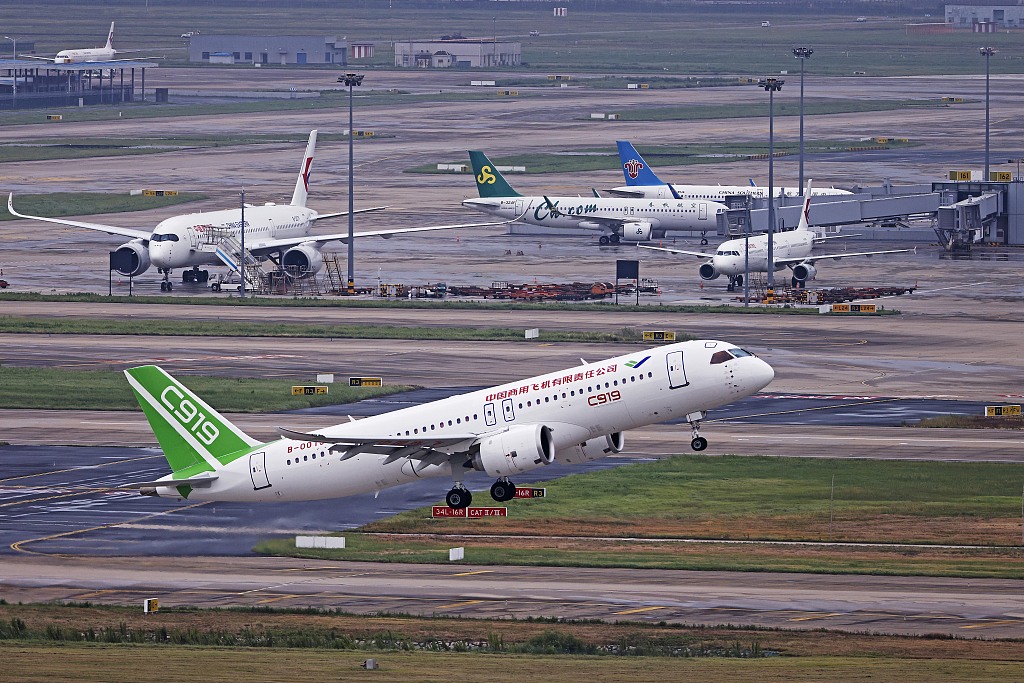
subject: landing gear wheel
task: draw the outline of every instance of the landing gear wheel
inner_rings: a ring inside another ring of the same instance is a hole
[[[605,235],[601,235],[599,239],[599,245],[604,246],[608,245],[609,243],[609,237]]]
[[[173,283],[169,281],[166,284],[166,291],[170,292],[173,288]]]
[[[204,269],[205,270],[199,271],[199,282],[203,284],[207,283],[209,279],[209,271]]]
[[[698,436],[691,439],[691,446],[692,450],[697,451],[702,451],[706,449],[708,445],[708,441],[703,437]]]
[[[167,291],[167,285],[168,283],[164,281],[161,281],[160,286],[161,291]]]
[[[506,502],[515,498],[516,488],[512,482],[506,480],[497,480],[492,486],[490,492],[493,499],[499,502]]]
[[[707,246],[709,243],[707,239],[708,238],[702,238],[700,241],[701,246]]]
[[[616,235],[611,235],[609,239],[611,243],[616,245],[620,243],[621,239],[619,235],[615,234]]]
[[[446,502],[449,507],[455,509],[463,509],[469,506],[472,500],[472,494],[468,489],[462,488],[453,488],[446,494]]]

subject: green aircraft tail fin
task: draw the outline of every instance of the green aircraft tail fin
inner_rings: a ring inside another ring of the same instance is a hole
[[[522,195],[514,190],[483,152],[470,150],[469,154],[479,194],[481,198],[504,197],[518,197]]]

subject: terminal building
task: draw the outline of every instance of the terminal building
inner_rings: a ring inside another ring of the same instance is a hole
[[[498,42],[493,40],[463,38],[447,40],[395,42],[395,67],[412,68],[480,68],[520,66],[522,61],[522,44],[517,42]]]
[[[280,65],[332,65],[346,66],[348,62],[348,42],[343,39],[339,40],[336,36],[312,35],[250,35],[201,34],[190,37],[188,50],[189,62],[209,63]]]
[[[960,4],[956,5],[945,5],[945,23],[955,28],[977,30],[977,27],[984,26],[994,28],[1024,28],[1024,6],[1016,5],[979,5]]]

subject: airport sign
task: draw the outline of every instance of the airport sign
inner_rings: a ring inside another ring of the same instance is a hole
[[[327,395],[330,387],[325,386],[292,386],[291,389],[292,396]]]
[[[970,181],[972,176],[972,172],[968,170],[969,171],[957,170],[950,170],[948,176],[950,181]]]
[[[1022,416],[1021,405],[985,406],[985,416],[988,417],[1013,416]]]
[[[546,497],[546,488],[517,487],[514,498],[519,499],[527,499],[542,498]]]
[[[349,377],[349,387],[382,387],[382,377]]]
[[[439,518],[461,518],[476,519],[488,517],[507,517],[507,507],[481,507],[451,508],[446,505],[437,505],[432,507],[432,517],[436,519]]]
[[[646,342],[660,341],[669,342],[676,342],[676,333],[672,331],[643,331],[643,341]]]
[[[831,313],[877,313],[877,305],[873,304],[856,304],[839,303],[831,305]]]

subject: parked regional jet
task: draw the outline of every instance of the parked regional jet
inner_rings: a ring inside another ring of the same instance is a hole
[[[601,231],[600,245],[615,244],[624,241],[635,243],[664,238],[666,230],[708,230],[716,227],[716,217],[719,212],[726,210],[725,206],[714,202],[698,200],[653,201],[649,200],[593,197],[553,197],[541,196],[525,197],[513,189],[486,156],[480,151],[469,152],[480,198],[463,200],[463,205],[511,220],[521,219],[530,224],[556,228],[574,228]]]
[[[700,451],[708,446],[698,429],[707,411],[755,393],[772,382],[774,371],[766,362],[727,342],[706,340],[678,343],[628,354],[334,426],[309,433],[277,428],[283,438],[264,444],[246,434],[159,367],[150,365],[124,371],[174,473],[157,480],[123,486],[148,495],[215,501],[289,501],[334,498],[374,491],[428,477],[451,478],[454,485],[445,498],[450,508],[467,508],[473,496],[462,482],[470,472],[481,471],[496,479],[489,492],[496,501],[510,501],[516,490],[510,477],[560,461],[572,464],[593,460],[623,450],[623,431],[682,417],[692,426],[691,448]]]
[[[814,278],[817,272],[814,263],[818,260],[908,252],[913,250],[904,249],[861,252],[846,252],[811,255],[814,245],[826,240],[843,238],[849,235],[818,237],[810,228],[809,217],[812,192],[812,182],[808,180],[800,222],[795,230],[773,233],[773,252],[774,270],[779,271],[787,267],[792,270],[791,282],[794,287],[806,286],[806,281]],[[639,245],[644,248],[710,259],[699,267],[698,273],[702,280],[713,280],[724,274],[729,277],[728,291],[734,291],[735,287],[743,285],[744,271],[766,273],[768,269],[768,234],[759,234],[748,238],[739,238],[725,241],[712,253]],[[745,244],[749,244],[749,258],[745,249]]]
[[[700,199],[721,202],[729,196],[742,195],[749,195],[755,198],[767,198],[768,188],[751,185],[713,185],[667,184],[659,178],[630,143],[626,141],[616,141],[626,183],[625,187],[612,188],[609,192],[619,197],[663,199],[667,198]],[[849,191],[833,188],[814,189],[814,196],[835,195],[851,195]],[[800,195],[800,188],[792,187],[782,187],[776,189],[789,197]]]
[[[31,55],[20,55],[23,57],[47,61],[60,64],[103,62],[126,61],[134,61],[134,59],[116,59],[114,55],[143,51],[141,50],[117,50],[112,47],[112,40],[114,29],[114,22],[111,22],[107,41],[105,47],[63,50],[59,52],[53,57],[42,57]]]
[[[61,219],[25,215],[14,210],[12,192],[8,202],[8,212],[17,217],[100,231],[132,238],[116,250],[130,261],[131,266],[117,271],[123,276],[139,276],[153,264],[164,275],[160,291],[171,291],[170,271],[176,268],[192,268],[182,273],[183,282],[207,282],[210,273],[198,267],[224,263],[238,270],[242,217],[242,208],[180,215],[163,220],[151,231]],[[312,276],[322,268],[323,260],[320,250],[327,241],[348,241],[348,232],[322,235],[310,234],[310,229],[317,220],[349,215],[345,212],[321,214],[306,206],[312,164],[318,131],[313,129],[310,134],[290,205],[245,206],[245,249],[258,259],[268,258],[302,277]],[[354,237],[379,236],[385,238],[401,233],[502,225],[510,221],[496,221],[487,223],[452,224],[357,232]],[[357,213],[380,210],[386,207],[360,209]]]

